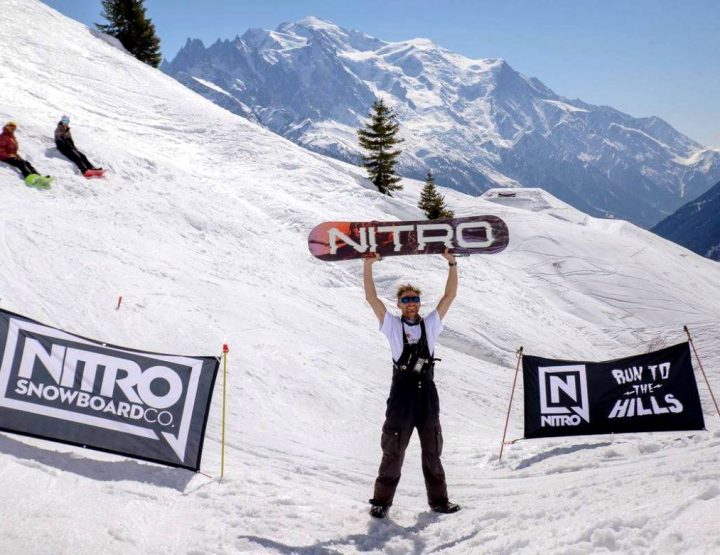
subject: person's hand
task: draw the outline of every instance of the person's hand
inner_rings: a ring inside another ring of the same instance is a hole
[[[456,263],[456,259],[454,255],[448,251],[450,250],[448,249],[447,248],[443,254],[442,252],[442,256],[450,263]]]
[[[366,266],[370,266],[374,263],[381,260],[381,256],[377,253],[371,253],[371,254],[367,256],[363,259]]]

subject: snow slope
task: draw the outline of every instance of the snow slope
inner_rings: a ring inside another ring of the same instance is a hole
[[[357,168],[306,151],[192,93],[171,78],[140,63],[35,0],[3,0],[0,27],[13,48],[0,48],[0,118],[18,120],[21,152],[57,181],[46,193],[26,188],[14,170],[0,165],[0,303],[2,307],[88,337],[154,351],[199,354],[218,353],[223,342],[230,344],[229,419],[225,479],[219,482],[221,386],[216,389],[205,446],[203,475],[10,434],[0,434],[0,473],[4,498],[0,513],[0,551],[6,553],[449,553],[624,552],[710,553],[720,549],[720,464],[720,419],[712,414],[706,387],[700,387],[709,431],[525,441],[509,447],[501,464],[497,456],[518,345],[531,354],[572,358],[612,358],[683,340],[682,324],[690,326],[712,382],[720,391],[718,323],[720,280],[718,265],[623,221],[594,220],[539,190],[517,190],[516,198],[474,198],[449,190],[442,191],[457,215],[496,214],[508,223],[512,239],[504,253],[460,259],[460,293],[448,316],[437,350],[443,360],[437,371],[445,439],[444,460],[452,499],[465,507],[457,515],[442,517],[426,511],[417,441],[412,441],[390,521],[370,522],[366,507],[380,457],[379,436],[390,378],[389,351],[363,298],[359,263],[327,264],[307,253],[306,234],[320,220],[416,218],[420,184],[407,180],[405,192],[392,199],[374,193]],[[423,287],[426,310],[432,308],[442,294],[447,267],[440,256],[385,260],[375,267],[379,292],[390,304],[395,284],[413,278]],[[87,182],[54,149],[50,134],[62,113],[71,116],[76,143],[97,163],[112,169],[106,181]],[[521,436],[521,394],[512,415],[511,438]],[[29,35],[28,22],[47,32]],[[114,310],[118,294],[124,297],[122,309]]]

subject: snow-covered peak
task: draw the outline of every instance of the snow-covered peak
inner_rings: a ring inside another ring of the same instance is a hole
[[[320,36],[329,39],[338,50],[353,50],[360,51],[375,50],[383,45],[382,41],[358,31],[345,29],[331,22],[313,16],[309,16],[295,22],[282,24],[277,28],[277,32],[309,39],[315,39]]]
[[[288,22],[280,24],[277,31],[296,32],[302,29],[305,30],[319,31],[337,34],[346,34],[347,32],[337,25],[327,20],[313,16],[307,16],[295,22]]]
[[[431,40],[426,38],[416,38],[414,39],[409,39],[401,43],[412,47],[417,50],[437,50],[441,48]]]
[[[259,28],[249,28],[241,37],[241,41],[247,45],[251,49],[263,50],[267,47],[282,47],[280,43],[273,41],[271,35],[266,30]]]

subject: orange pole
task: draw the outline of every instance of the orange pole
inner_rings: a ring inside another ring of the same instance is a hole
[[[684,331],[686,332],[690,344],[697,360],[704,378],[709,391],[717,413],[720,417],[720,409],[717,402],[702,364],[700,359],[696,350],[687,325],[684,325]]]
[[[500,449],[499,458],[499,462],[501,462],[506,438],[506,436],[513,400],[520,363],[523,355],[523,347],[521,346],[516,353],[518,360],[516,367],[511,393],[509,405],[507,413],[503,436]]]

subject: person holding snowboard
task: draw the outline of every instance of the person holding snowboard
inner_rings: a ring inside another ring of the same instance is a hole
[[[74,163],[84,175],[90,170],[102,170],[102,168],[98,168],[91,164],[86,156],[76,148],[70,130],[70,121],[68,116],[63,115],[57,125],[55,132],[55,140],[56,146],[60,152]]]
[[[457,294],[458,283],[457,264],[454,256],[447,251],[442,256],[448,261],[449,271],[445,291],[436,308],[424,318],[420,316],[421,294],[419,289],[409,284],[400,286],[397,292],[397,306],[401,312],[401,317],[391,315],[377,295],[371,267],[381,258],[377,254],[364,260],[364,284],[365,296],[379,321],[381,331],[389,340],[393,361],[393,378],[381,437],[382,457],[371,503],[370,516],[384,519],[392,503],[400,478],[405,452],[414,428],[417,428],[422,452],[422,467],[430,509],[440,513],[455,513],[461,508],[448,500],[446,481],[441,459],[443,441],[439,417],[439,402],[434,380],[434,349],[436,340],[443,329],[442,321]]]
[[[5,125],[0,136],[0,161],[10,165],[18,169],[22,174],[23,178],[27,178],[32,175],[40,175],[32,164],[18,155],[18,142],[15,136],[15,132],[17,128],[17,124],[13,121],[9,121]]]

